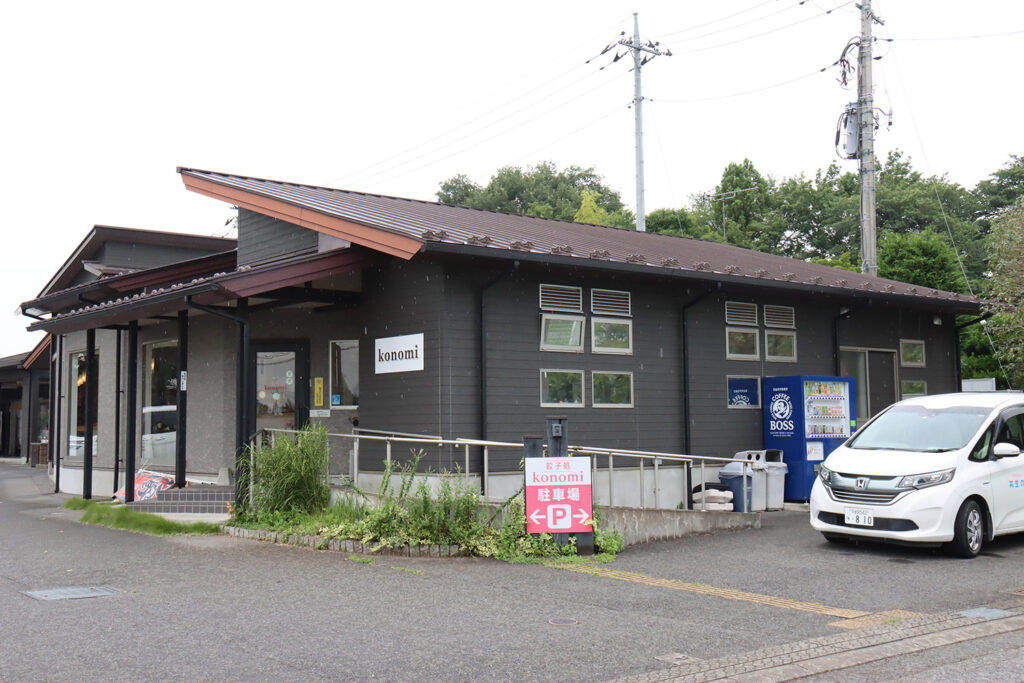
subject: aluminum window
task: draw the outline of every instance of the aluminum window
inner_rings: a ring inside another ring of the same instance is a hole
[[[925,342],[922,340],[900,339],[900,365],[904,367],[926,367],[925,348]]]
[[[591,312],[597,315],[616,316],[631,317],[631,297],[630,292],[626,291],[599,289],[591,289]]]
[[[592,376],[592,405],[596,408],[632,408],[634,404],[633,393],[633,374],[629,372],[605,372],[593,371]]]
[[[583,349],[583,340],[585,320],[584,316],[573,316],[550,314],[542,314],[540,349],[544,351],[569,352],[581,353]]]
[[[927,383],[923,380],[901,380],[901,398],[908,398],[927,395]]]
[[[347,340],[331,340],[330,345],[330,409],[353,409],[358,407],[359,401],[359,341],[354,339]]]
[[[541,310],[565,312],[583,312],[583,304],[582,287],[548,284],[540,284],[539,289],[539,306]]]
[[[772,330],[765,330],[765,357],[767,361],[774,362],[796,362],[797,358],[797,335],[795,331]]]
[[[632,320],[593,317],[591,321],[591,337],[592,341],[591,348],[594,353],[631,355],[633,351]]]
[[[540,374],[540,403],[542,407],[584,407],[584,372],[580,370],[541,369]]]
[[[725,320],[727,325],[735,325],[758,326],[758,313],[756,304],[743,302],[727,301],[725,304]]]
[[[726,354],[728,360],[760,360],[759,335],[758,329],[734,327],[726,327]]]

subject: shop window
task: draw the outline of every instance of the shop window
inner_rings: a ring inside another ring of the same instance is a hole
[[[622,354],[627,355],[632,354],[632,321],[612,318],[599,318],[595,317],[591,319],[592,343],[592,349],[593,353],[610,354]]]
[[[540,349],[544,351],[577,352],[583,352],[583,334],[585,318],[581,316],[572,316],[549,314],[542,314],[542,324]]]
[[[547,284],[541,284],[539,290],[541,310],[572,313],[577,312],[583,312],[582,287]]]
[[[900,339],[900,364],[904,367],[925,367],[925,342],[921,340]]]
[[[176,340],[147,344],[143,345],[143,408],[141,465],[170,465],[176,462],[177,403],[178,381],[178,346]]]
[[[765,340],[766,344],[765,353],[765,357],[767,361],[778,362],[794,362],[797,360],[796,343],[796,332],[792,331],[772,330],[765,330]]]
[[[633,373],[601,372],[592,372],[592,405],[596,408],[633,408]]]
[[[332,409],[349,409],[358,407],[359,401],[359,340],[335,340],[330,342],[330,404]]]
[[[729,360],[760,360],[758,329],[750,328],[726,327],[726,355]]]
[[[901,380],[901,398],[909,398],[927,395],[927,389],[926,382],[922,380]]]
[[[541,406],[548,407],[584,407],[584,402],[584,372],[574,370],[542,370],[540,371],[541,389]]]
[[[71,371],[69,378],[69,426],[67,458],[81,458],[84,454],[85,418],[85,408],[87,397],[87,369],[86,354],[83,350],[69,354],[69,367]],[[95,455],[98,441],[98,424],[97,415],[92,415],[93,443],[93,452]],[[99,353],[94,353],[95,368],[99,369]],[[98,381],[98,371],[96,377],[90,378],[94,381]]]
[[[596,315],[631,317],[631,292],[625,291],[598,289],[591,289],[591,311]]]

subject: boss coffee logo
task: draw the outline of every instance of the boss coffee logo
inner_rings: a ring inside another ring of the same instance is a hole
[[[791,432],[796,428],[792,419],[793,413],[793,408],[791,400],[788,394],[780,392],[773,395],[770,402],[769,409],[770,413],[769,428],[772,431],[787,431]]]

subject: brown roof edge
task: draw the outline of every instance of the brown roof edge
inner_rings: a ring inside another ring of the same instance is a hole
[[[410,259],[419,252],[424,242],[391,232],[363,225],[274,199],[229,187],[189,174],[189,169],[179,168],[184,185],[188,190],[258,213],[294,224],[406,260]]]
[[[24,362],[24,367],[29,368],[39,360],[47,351],[50,347],[52,339],[52,334],[47,334],[36,346],[28,356]],[[47,361],[50,359],[47,356]],[[49,367],[47,362],[47,368]]]

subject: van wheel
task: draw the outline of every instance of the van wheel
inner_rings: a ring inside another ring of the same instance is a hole
[[[822,534],[825,540],[831,543],[844,543],[847,539],[843,536],[838,535],[830,533],[823,532]]]
[[[950,546],[951,552],[956,556],[963,558],[973,558],[978,555],[982,547],[984,536],[984,521],[980,506],[973,499],[964,502],[957,514],[954,526],[954,538]]]

